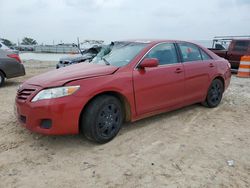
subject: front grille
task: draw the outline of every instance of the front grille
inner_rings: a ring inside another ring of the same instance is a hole
[[[24,89],[22,90],[17,92],[17,98],[20,100],[27,100],[27,98],[36,90],[34,89]]]

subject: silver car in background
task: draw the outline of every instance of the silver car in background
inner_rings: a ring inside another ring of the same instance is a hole
[[[19,56],[18,52],[10,49],[1,42],[0,43],[0,87],[4,84],[6,77],[7,79],[17,77],[26,75],[25,74],[25,69]]]

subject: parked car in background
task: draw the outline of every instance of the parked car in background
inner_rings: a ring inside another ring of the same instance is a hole
[[[30,51],[34,51],[35,47],[35,45],[25,45],[19,44],[21,45],[15,46],[16,51],[17,50],[20,51],[24,51],[29,52]]]
[[[0,40],[0,49],[4,50],[8,50],[7,51],[11,49],[8,47]]]
[[[112,47],[111,52],[99,59],[97,58],[90,63],[82,63],[42,74],[32,78],[23,83],[18,90],[16,98],[16,115],[21,124],[30,130],[39,133],[52,135],[75,134],[81,132],[89,139],[101,143],[106,143],[115,137],[119,131],[123,122],[133,121],[164,112],[176,109],[196,103],[201,103],[206,106],[212,108],[218,106],[221,101],[224,92],[229,85],[231,76],[230,65],[227,60],[221,58],[212,52],[205,48],[190,42],[180,41],[161,40],[159,41],[129,41],[120,43],[121,45]]]
[[[14,51],[10,49],[2,43],[0,41],[0,88],[4,83],[6,78],[8,79],[25,75],[25,69],[22,63],[18,53],[17,51]]]
[[[71,65],[87,61],[91,61],[100,51],[101,50],[101,46],[94,46],[81,52],[80,50],[80,54],[75,55],[71,55],[60,59],[58,64],[56,66],[57,69]]]
[[[226,59],[230,62],[231,66],[232,69],[236,69],[236,71],[239,67],[240,61],[242,56],[246,56],[246,55],[250,56],[250,36],[225,36],[221,37],[215,37],[213,41],[213,47],[209,49],[221,57],[225,58]]]

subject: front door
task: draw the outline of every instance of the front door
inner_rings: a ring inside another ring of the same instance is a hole
[[[159,67],[145,68],[144,69],[136,68],[133,72],[133,76],[135,97],[137,114],[141,115],[153,112],[159,110],[163,110],[174,106],[182,103],[182,99],[184,91],[184,73],[183,64],[178,60],[175,45],[172,43],[163,43],[159,44],[149,51],[145,58],[157,58],[159,61]]]

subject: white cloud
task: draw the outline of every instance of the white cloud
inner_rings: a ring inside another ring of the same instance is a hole
[[[58,42],[62,41],[66,42],[75,41],[78,36],[82,39],[94,39],[115,40],[137,38],[194,39],[210,39],[216,35],[236,35],[249,34],[250,28],[249,20],[250,0],[212,0],[208,1],[192,0],[187,1],[179,0],[114,0],[21,0],[7,0],[0,0],[0,37],[9,38],[15,42],[25,36],[31,36],[38,40],[38,42],[47,42],[52,43],[52,41]]]
[[[125,0],[93,0],[96,5],[101,8],[114,8],[121,7],[124,1]]]

